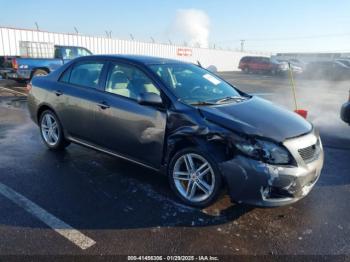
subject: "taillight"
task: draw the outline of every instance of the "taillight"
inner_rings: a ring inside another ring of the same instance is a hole
[[[12,61],[12,68],[17,70],[18,68],[18,64],[16,58],[13,58]]]

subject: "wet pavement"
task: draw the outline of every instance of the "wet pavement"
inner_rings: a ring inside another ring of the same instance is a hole
[[[226,195],[215,205],[203,210],[187,207],[178,202],[171,192],[166,178],[151,171],[104,154],[76,145],[71,145],[62,153],[49,152],[41,141],[38,129],[28,116],[25,96],[13,96],[0,90],[0,127],[0,183],[12,189],[53,215],[94,240],[96,244],[84,250],[62,236],[32,215],[0,194],[0,255],[13,254],[36,255],[40,254],[151,255],[226,255],[238,254],[261,255],[350,255],[350,127],[339,120],[339,109],[348,96],[349,82],[329,82],[296,79],[299,106],[309,111],[308,119],[320,130],[325,149],[325,165],[319,181],[308,196],[296,204],[278,208],[259,208],[242,205],[232,205]],[[220,74],[244,91],[256,94],[293,110],[293,102],[288,79],[257,75],[247,75],[229,72]]]

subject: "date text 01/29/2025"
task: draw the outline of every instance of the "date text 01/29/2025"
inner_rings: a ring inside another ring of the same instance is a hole
[[[219,261],[219,258],[216,256],[198,255],[200,256],[129,256],[127,257],[128,261]]]

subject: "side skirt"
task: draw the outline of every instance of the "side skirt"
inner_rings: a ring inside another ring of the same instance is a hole
[[[121,159],[126,160],[133,163],[153,170],[157,172],[160,172],[160,170],[158,169],[143,163],[133,159],[127,157],[116,153],[106,149],[93,145],[75,138],[69,136],[67,139],[74,143],[90,148],[107,154],[117,157]]]

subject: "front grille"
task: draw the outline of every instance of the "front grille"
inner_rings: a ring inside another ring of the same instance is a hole
[[[300,149],[298,151],[301,157],[304,161],[305,163],[309,163],[313,161],[318,158],[320,149],[319,141],[318,139],[317,143],[308,147]]]

